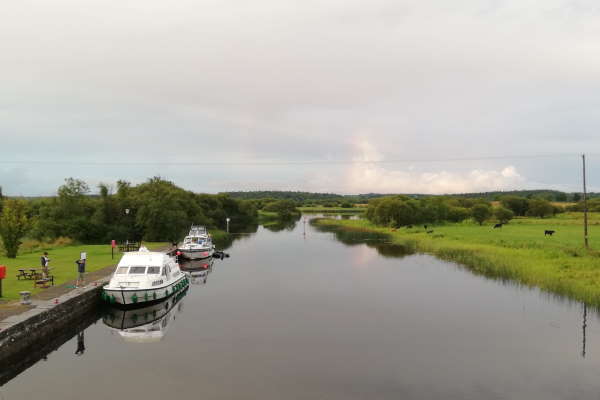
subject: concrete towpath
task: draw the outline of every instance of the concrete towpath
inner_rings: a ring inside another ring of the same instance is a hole
[[[59,299],[66,294],[71,293],[81,293],[78,289],[74,288],[76,281],[72,280],[55,286],[50,287],[39,292],[32,296],[32,305],[21,305],[19,300],[15,300],[3,303],[0,303],[0,330],[5,319],[17,315],[27,313],[31,310],[40,307],[45,307],[46,304],[54,302],[54,299]],[[109,278],[114,271],[116,264],[113,264],[92,272],[86,273],[85,278],[86,283],[89,282],[86,286],[95,285],[107,283]],[[170,247],[165,247],[152,251],[169,252],[174,250]]]

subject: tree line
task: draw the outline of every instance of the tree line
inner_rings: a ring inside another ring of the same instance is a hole
[[[536,198],[529,199],[517,196],[505,196],[501,198],[498,205],[493,207],[491,202],[484,199],[439,196],[415,199],[407,196],[389,196],[370,200],[365,215],[368,220],[378,225],[397,227],[419,224],[451,222],[461,222],[471,218],[481,225],[486,221],[491,220],[504,224],[509,222],[515,216],[529,216],[542,218],[566,211],[563,207],[556,206],[547,200]]]
[[[145,241],[177,241],[186,233],[191,224],[205,225],[209,228],[225,229],[226,218],[230,218],[232,225],[255,224],[258,216],[256,202],[236,199],[224,194],[199,194],[182,189],[171,182],[155,176],[138,186],[121,180],[113,187],[107,184],[99,184],[99,195],[90,195],[91,189],[87,183],[79,179],[69,178],[58,188],[56,197],[31,199],[0,198],[0,235],[8,257],[14,257],[24,236],[39,240],[51,240],[61,237],[68,237],[83,243],[109,243],[112,239],[122,242],[126,240]]]

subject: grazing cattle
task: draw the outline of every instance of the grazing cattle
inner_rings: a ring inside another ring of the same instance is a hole
[[[545,231],[544,235],[546,236],[547,235],[552,236],[555,232],[555,230],[545,230]]]
[[[495,229],[498,228],[502,228],[503,224],[502,223],[499,223],[495,224],[493,228]]]
[[[434,232],[435,231],[431,230],[427,230],[427,232],[425,233],[430,234]]]
[[[413,228],[413,226],[412,225],[408,225],[407,228]]]

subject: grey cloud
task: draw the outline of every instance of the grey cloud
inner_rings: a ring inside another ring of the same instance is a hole
[[[372,0],[245,1],[182,0],[174,3],[155,0],[110,1],[32,0],[0,4],[0,66],[0,136],[4,157],[11,160],[46,159],[52,160],[215,161],[351,159],[356,156],[355,138],[367,138],[386,159],[439,159],[505,154],[538,154],[588,151],[599,145],[597,109],[600,67],[600,12],[596,2],[556,0],[488,1],[465,0],[452,2]],[[221,190],[247,181],[250,186],[298,185],[298,189],[314,187],[315,168],[293,166],[273,168],[210,168],[214,178],[209,185],[202,169],[139,167],[125,171],[114,168],[80,168],[93,182],[126,173],[131,180],[162,173],[195,190]],[[524,177],[523,183],[570,184],[571,174],[561,172],[562,159],[538,169],[539,161],[511,162]],[[428,164],[417,167],[424,172],[458,174],[476,170],[501,171],[506,165],[481,163]],[[70,168],[51,167],[44,185],[72,175]],[[321,167],[338,185],[351,169]],[[29,184],[0,184],[34,192],[38,186],[35,173]],[[549,170],[557,171],[550,180],[544,173]]]

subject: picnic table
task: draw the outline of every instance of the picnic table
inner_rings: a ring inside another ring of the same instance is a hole
[[[18,273],[16,277],[19,280],[23,279],[28,280],[35,280],[37,285],[37,281],[43,281],[52,282],[52,286],[54,283],[53,276],[50,275],[51,268],[47,268],[48,273],[46,278],[44,278],[43,269],[41,268],[20,268]]]

